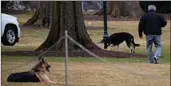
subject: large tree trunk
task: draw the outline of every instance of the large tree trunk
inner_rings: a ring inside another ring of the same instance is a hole
[[[50,7],[51,9],[51,4],[53,4],[49,1],[42,1],[40,2],[39,2],[36,10],[34,14],[24,25],[25,26],[33,26],[42,27],[43,25],[43,27],[47,26],[47,28],[50,24],[51,11]]]
[[[120,16],[127,17],[128,16],[133,17],[137,17],[141,16],[141,15],[143,12],[140,7],[139,4],[139,2],[137,1],[108,1],[107,4],[107,14],[112,16],[115,17],[122,17]],[[95,13],[95,15],[103,15],[103,7],[99,12]]]
[[[128,15],[132,17],[137,17],[137,18],[141,17],[144,13],[140,6],[139,1],[125,1],[126,5],[125,4],[125,9],[127,9]]]
[[[70,36],[85,47],[89,49],[101,49],[93,43],[87,32],[84,22],[81,6],[81,2],[72,1],[60,1],[62,2],[56,1],[58,2],[53,2],[52,13],[52,23],[51,25],[49,34],[47,38],[44,42],[44,43],[40,45],[37,49],[38,50],[46,49],[53,45],[55,43],[62,37],[64,36],[65,29],[66,30],[68,30],[69,37]],[[60,44],[56,45],[57,46],[53,48],[59,50],[64,50],[65,44],[63,39]],[[73,43],[69,42],[69,50],[73,50],[78,49]]]

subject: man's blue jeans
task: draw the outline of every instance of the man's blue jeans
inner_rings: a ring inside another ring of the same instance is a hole
[[[157,60],[158,58],[159,60],[159,58],[161,55],[161,40],[160,35],[146,35],[146,43],[147,41],[146,45],[148,58],[149,63],[152,63],[154,59],[155,56]],[[152,50],[153,42],[156,48],[155,55]]]

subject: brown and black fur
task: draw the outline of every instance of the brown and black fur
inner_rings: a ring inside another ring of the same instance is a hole
[[[13,73],[10,75],[9,76],[7,79],[7,82],[39,82],[52,83],[56,83],[52,81],[51,81],[47,75],[46,74],[47,70],[49,73],[50,70],[49,69],[51,66],[45,61],[43,60],[45,59],[41,59],[37,65],[36,63],[36,66],[31,69],[33,70],[29,71],[16,73]]]
[[[140,46],[140,45],[135,43],[134,40],[133,34],[132,36],[130,33],[125,32],[121,32],[119,33],[114,33],[109,37],[105,40],[102,40],[102,41],[104,44],[104,49],[108,49],[106,48],[111,45],[114,46],[118,46],[119,49],[119,44],[120,44],[125,41],[127,45],[130,49],[130,52],[133,53],[135,52],[135,47]]]

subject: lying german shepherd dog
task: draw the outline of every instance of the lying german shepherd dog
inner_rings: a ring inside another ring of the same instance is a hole
[[[37,63],[35,67],[33,67],[31,71],[21,72],[17,73],[13,73],[8,77],[7,82],[38,82],[51,83],[55,83],[55,82],[50,80],[48,76],[46,75],[46,71],[50,72],[48,71],[50,71],[49,68],[51,67],[44,59],[43,57],[39,62],[40,63]]]
[[[112,44],[111,49],[113,45],[114,46],[117,46],[119,49],[119,44],[120,44],[125,41],[126,41],[127,46],[130,48],[130,53],[135,53],[135,47],[140,46],[140,45],[135,43],[134,40],[133,34],[132,36],[130,33],[125,32],[121,32],[119,33],[114,33],[105,40],[102,40],[102,41],[104,44],[104,49],[107,49],[108,45],[109,47],[111,43]]]

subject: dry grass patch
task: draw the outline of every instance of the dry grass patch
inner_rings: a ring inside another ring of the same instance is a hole
[[[170,65],[159,64],[155,65],[156,64],[135,63],[122,63],[124,64],[118,63],[110,64],[99,62],[69,62],[69,85],[74,86],[170,86]],[[57,82],[57,84],[46,84],[48,86],[63,85],[64,83],[64,63],[62,62],[50,62],[50,63],[52,66],[51,72],[49,73],[48,74],[52,80]],[[2,71],[2,85],[5,86],[12,86],[10,85],[17,86],[31,86],[29,85],[38,86],[42,86],[45,84],[32,83],[26,83],[28,84],[22,83],[7,83],[6,80],[7,76],[12,72],[25,71],[31,68],[31,64],[24,66],[11,71]],[[5,62],[3,66],[3,69],[13,67],[11,66],[16,65],[16,62],[9,62],[11,63]]]

